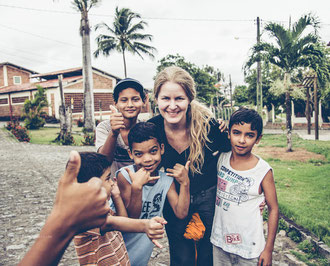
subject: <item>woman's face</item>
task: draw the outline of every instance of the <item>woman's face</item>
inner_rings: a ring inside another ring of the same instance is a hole
[[[167,81],[169,82],[164,83],[160,89],[157,99],[158,106],[160,113],[163,117],[167,123],[174,124],[179,124],[186,123],[186,115],[190,101],[182,87],[178,84],[173,82]]]

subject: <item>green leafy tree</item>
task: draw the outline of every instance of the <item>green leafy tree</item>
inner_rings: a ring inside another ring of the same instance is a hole
[[[263,100],[263,105],[266,106],[269,112],[272,108],[272,103],[277,110],[279,106],[285,103],[283,95],[276,95],[271,92],[271,87],[274,82],[279,79],[283,79],[283,71],[276,66],[267,64],[262,64],[261,71],[262,82]],[[257,77],[257,73],[256,69],[251,69],[245,77],[245,82],[248,84],[246,94],[248,98],[248,103],[256,105],[256,99]]]
[[[102,1],[100,0],[73,0],[72,2],[73,6],[77,11],[81,13],[80,34],[82,38],[83,76],[84,98],[84,103],[83,107],[84,111],[84,126],[88,132],[93,132],[95,128],[94,108],[93,87],[92,67],[91,60],[90,35],[90,30],[88,14],[90,9],[94,7]]]
[[[42,117],[47,114],[43,110],[43,108],[48,106],[48,103],[44,88],[38,85],[37,86],[37,91],[34,95],[34,98],[30,100],[28,99],[25,101],[23,109],[23,117],[25,117],[25,127],[28,129],[37,129],[44,126],[46,120]]]
[[[239,106],[243,105],[247,105],[249,102],[249,98],[247,86],[243,85],[239,85],[235,87],[233,95],[233,100],[235,101],[235,105],[239,105]]]
[[[320,61],[324,55],[320,49],[318,49],[319,38],[317,34],[317,30],[319,26],[319,20],[311,14],[302,16],[291,28],[287,29],[280,24],[271,22],[266,25],[265,29],[275,41],[275,44],[265,42],[261,42],[253,47],[251,56],[246,63],[246,68],[250,68],[255,62],[262,61],[269,62],[281,68],[284,72],[284,76],[283,81],[285,89],[286,128],[287,130],[287,151],[292,151],[292,132],[291,109],[291,76],[294,70],[300,67],[308,67],[313,60]],[[307,33],[303,35],[309,27],[314,31]]]
[[[209,105],[216,104],[223,99],[223,98],[219,91],[215,85],[223,79],[223,74],[217,69],[211,66],[207,66],[199,67],[192,63],[186,61],[184,57],[177,54],[178,55],[168,55],[160,60],[157,69],[157,73],[161,71],[165,68],[174,65],[180,67],[184,69],[192,76],[194,80],[196,85],[197,97],[203,102]]]
[[[118,52],[122,53],[124,66],[124,72],[126,78],[127,76],[126,60],[125,55],[126,51],[139,55],[143,60],[143,54],[147,55],[152,58],[154,58],[154,53],[156,52],[156,48],[155,48],[142,42],[145,41],[152,41],[153,36],[149,34],[140,33],[144,30],[147,24],[144,20],[139,20],[141,16],[137,13],[132,12],[130,9],[126,8],[119,9],[117,6],[116,8],[114,21],[112,27],[103,22],[96,25],[95,30],[102,29],[106,30],[108,33],[108,35],[104,34],[100,34],[96,39],[97,44],[98,48],[94,53],[94,57],[98,57],[100,53],[108,57],[110,53],[115,50]],[[135,25],[134,23],[137,18],[139,21]]]

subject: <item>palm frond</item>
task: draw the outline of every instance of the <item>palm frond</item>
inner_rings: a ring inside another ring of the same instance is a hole
[[[316,34],[316,32],[319,27],[320,22],[318,18],[310,13],[308,14],[303,16],[295,23],[294,24],[291,32],[293,40],[294,40],[298,39],[308,26],[312,26],[314,28],[315,32]]]
[[[288,31],[281,25],[276,23],[270,23],[265,26],[265,30],[272,36],[276,38],[275,39],[280,48],[282,48],[287,47],[290,41],[290,35]]]

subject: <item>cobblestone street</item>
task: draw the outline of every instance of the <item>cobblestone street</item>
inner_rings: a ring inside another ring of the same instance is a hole
[[[80,151],[93,151],[95,147],[79,147],[27,144],[29,143],[20,143],[10,137],[6,132],[0,129],[0,193],[1,197],[0,206],[0,217],[2,228],[0,235],[0,243],[1,247],[0,256],[0,265],[13,265],[17,264],[37,237],[52,206],[57,186],[58,179],[63,172],[69,153],[73,149]],[[305,265],[300,263],[290,254],[290,250],[296,247],[294,243],[280,232],[277,238],[274,256],[274,265]],[[161,250],[155,250],[148,265],[169,265],[169,260],[167,240],[165,239],[161,242],[166,246]],[[60,265],[78,265],[72,242],[65,253],[61,261]]]

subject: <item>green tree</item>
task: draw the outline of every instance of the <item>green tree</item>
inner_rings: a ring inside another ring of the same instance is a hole
[[[272,103],[276,110],[280,105],[284,105],[285,101],[283,95],[276,95],[271,92],[271,87],[274,82],[279,79],[283,79],[283,71],[275,65],[262,64],[261,71],[262,82],[263,100],[263,105],[266,106],[269,112],[272,108]],[[251,69],[245,76],[245,82],[248,84],[246,93],[248,98],[248,102],[251,104],[256,105],[256,99],[257,77],[257,69]]]
[[[216,104],[223,99],[221,95],[215,85],[223,79],[223,75],[220,71],[211,66],[207,66],[199,67],[194,64],[189,62],[185,60],[185,58],[177,54],[178,55],[168,55],[160,60],[157,69],[157,73],[161,71],[166,67],[174,65],[182,68],[186,70],[193,78],[195,82],[197,94],[197,98],[198,98],[203,102],[209,105]]]
[[[101,29],[105,29],[109,35],[103,34],[98,35],[96,39],[97,44],[98,48],[94,53],[94,57],[98,57],[100,53],[108,57],[110,53],[115,50],[118,52],[122,53],[124,66],[124,71],[125,77],[127,77],[127,73],[125,53],[127,51],[139,55],[143,59],[143,54],[147,55],[152,58],[154,58],[154,54],[157,49],[142,42],[143,41],[152,41],[153,36],[149,34],[145,34],[141,33],[145,28],[147,24],[144,20],[140,20],[134,25],[134,19],[139,19],[142,17],[137,13],[133,13],[130,9],[126,8],[119,9],[117,6],[116,8],[114,21],[112,27],[103,22],[96,25],[95,30]]]
[[[93,132],[95,128],[94,108],[93,87],[92,67],[91,62],[90,34],[90,30],[88,14],[89,10],[96,5],[102,1],[100,0],[73,0],[72,3],[74,7],[77,11],[81,13],[80,32],[82,39],[83,75],[84,99],[84,107],[83,105],[84,113],[84,125],[85,129],[89,132]]]
[[[43,108],[48,106],[48,103],[44,88],[38,85],[37,86],[37,91],[34,95],[33,99],[29,100],[29,99],[25,100],[25,101],[23,109],[23,117],[25,117],[25,127],[28,129],[37,129],[44,126],[45,122],[43,115],[46,115],[46,112],[43,111]]]
[[[275,40],[276,44],[264,42],[261,42],[253,47],[251,56],[248,60],[245,67],[249,68],[256,62],[261,60],[279,66],[284,72],[284,76],[283,81],[285,89],[286,128],[287,130],[287,151],[292,151],[292,132],[291,109],[291,75],[294,70],[300,67],[308,67],[311,61],[316,60],[321,60],[324,55],[320,49],[318,49],[319,38],[317,34],[317,30],[319,26],[319,20],[311,14],[302,16],[291,28],[287,29],[280,24],[271,22],[266,25],[265,30]],[[303,35],[310,26],[314,31]]]
[[[233,95],[233,100],[235,101],[235,105],[245,105],[249,103],[249,98],[247,86],[243,85],[239,85],[235,87]]]

